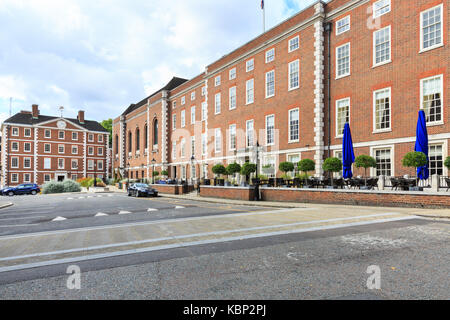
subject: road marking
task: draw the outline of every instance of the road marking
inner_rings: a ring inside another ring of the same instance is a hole
[[[99,213],[94,216],[96,217],[101,217],[108,216],[108,214],[103,213]]]
[[[183,209],[186,207],[182,206],[176,206],[175,209]]]
[[[183,243],[179,242],[177,243],[146,248],[133,249],[114,252],[103,253],[77,257],[51,260],[33,263],[10,266],[4,267],[0,267],[0,273],[17,270],[20,270],[53,265],[92,260],[113,257],[142,253],[178,248],[194,246],[207,244],[220,243],[232,241],[236,241],[289,234],[310,232],[317,231],[335,229],[381,223],[417,219],[418,217],[412,216],[407,217],[403,217],[350,223],[316,227],[291,230],[280,231],[247,235],[229,237],[227,238],[203,240],[187,242]],[[82,251],[89,250],[89,248],[82,248],[78,249],[71,249],[63,252],[74,252],[74,250]],[[2,258],[0,261],[12,260],[21,258],[20,256],[18,257]],[[40,253],[33,256],[42,256],[56,253]],[[99,249],[109,246],[98,246]],[[170,237],[167,239],[174,239],[178,237]],[[31,255],[21,257],[31,257]]]
[[[104,197],[101,195],[96,196],[99,198],[100,198]]]
[[[149,212],[159,211],[157,210],[159,209],[150,208],[146,211]]]
[[[278,214],[287,213],[295,211],[312,211],[319,210],[316,208],[293,208],[289,209],[274,211],[254,212],[248,212],[233,214],[229,214],[206,216],[196,217],[180,218],[168,219],[153,221],[140,222],[93,227],[69,229],[33,233],[7,236],[0,236],[0,240],[23,238],[47,235],[62,234],[84,231],[89,231],[109,229],[138,226],[154,225],[167,223],[203,220],[216,219],[232,217],[247,216],[269,214]],[[352,217],[356,219],[368,217],[378,217],[383,216],[401,214],[394,211],[394,213],[386,213]],[[315,222],[321,221],[319,220]]]
[[[57,217],[51,221],[61,221],[68,220],[66,218],[62,217],[58,216],[60,217]]]
[[[17,227],[22,227],[35,226],[40,224],[26,224],[24,225],[0,225],[0,228],[4,228]]]
[[[80,197],[77,199],[84,199],[84,197]]]
[[[67,200],[75,200],[72,198],[67,198]]]
[[[28,217],[12,218],[4,218],[0,219],[0,221],[15,220],[25,220],[27,219],[42,218],[46,216],[30,216]]]
[[[120,210],[119,215],[130,214],[132,213],[128,211],[121,211]]]

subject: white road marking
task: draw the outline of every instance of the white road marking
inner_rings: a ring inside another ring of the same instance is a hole
[[[101,195],[96,196],[99,198],[100,198],[104,197]]]
[[[186,207],[182,206],[176,206],[175,209],[183,209]]]
[[[45,266],[62,264],[76,262],[120,256],[133,254],[150,252],[177,248],[208,244],[219,243],[266,237],[289,234],[325,230],[336,229],[348,227],[374,224],[379,223],[399,221],[416,219],[418,217],[410,216],[406,217],[383,219],[370,221],[349,223],[300,229],[263,233],[230,237],[226,238],[205,240],[186,242],[184,243],[180,242],[172,244],[145,248],[134,249],[83,256],[77,257],[45,261],[34,263],[3,267],[0,268],[0,273],[10,271],[27,269]],[[23,257],[42,256],[55,254],[55,252],[50,252],[32,255],[3,258],[0,261],[15,260]],[[90,248],[84,248],[67,250],[58,252],[59,253],[93,250],[94,246]],[[104,246],[97,246],[96,249],[100,249],[114,246],[116,245],[108,245]],[[126,244],[142,243],[142,241],[138,241],[128,243]],[[166,239],[176,239],[180,237],[169,237]]]
[[[153,212],[158,211],[158,209],[150,208],[146,211],[149,212]]]
[[[292,212],[293,211],[299,211],[296,207],[295,209],[288,209],[276,211],[255,212],[247,213],[228,214],[209,216],[182,218],[169,219],[153,221],[129,223],[127,224],[121,224],[83,228],[79,228],[41,232],[8,236],[0,236],[0,240],[24,238],[47,235],[62,234],[83,231],[89,231],[111,229],[127,227],[140,226],[163,224],[167,223],[214,219],[233,217],[267,214]],[[395,212],[393,213],[389,213],[375,214],[363,216],[356,216],[349,219],[352,219],[378,217],[400,214]],[[325,222],[329,220],[318,220],[310,222],[313,223]],[[331,219],[330,221],[337,220],[342,220],[346,218],[339,218],[335,219]],[[420,217],[412,216],[416,219],[421,219]],[[305,208],[302,210],[307,210],[311,208]],[[318,209],[314,208],[312,209],[316,210]]]
[[[99,213],[94,216],[96,217],[101,217],[108,216],[108,214],[103,213]]]
[[[62,217],[58,216],[60,217],[57,217],[51,221],[61,221],[68,220],[66,218]]]
[[[46,216],[30,216],[28,217],[12,218],[1,218],[0,221],[15,220],[25,220],[27,219],[42,218]]]
[[[77,199],[84,199],[84,197],[80,197]]]
[[[121,211],[120,210],[119,215],[130,214],[132,213],[128,211]]]
[[[75,200],[72,198],[67,198],[67,200]]]

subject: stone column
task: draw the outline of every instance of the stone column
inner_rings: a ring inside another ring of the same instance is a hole
[[[432,181],[431,182],[432,191],[434,192],[438,192],[439,191],[439,187],[440,175],[434,174],[436,175],[432,175],[431,178]]]

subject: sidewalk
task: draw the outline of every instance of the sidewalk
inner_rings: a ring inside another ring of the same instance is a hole
[[[326,204],[303,203],[283,202],[259,201],[252,201],[234,200],[218,198],[208,198],[197,196],[196,194],[180,195],[176,195],[160,194],[161,197],[185,200],[213,203],[253,206],[271,208],[320,208],[339,209],[343,208],[374,209],[379,209],[383,207],[355,206]],[[450,219],[450,209],[426,209],[414,208],[392,207],[384,207],[382,208],[392,210],[406,214],[432,218],[439,218]]]
[[[0,209],[6,208],[12,206],[13,204],[13,203],[5,201],[0,201]]]

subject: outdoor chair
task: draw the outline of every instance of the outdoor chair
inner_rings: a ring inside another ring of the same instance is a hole
[[[367,186],[372,190],[374,190],[376,187],[378,190],[378,178],[372,178],[367,180]]]
[[[275,187],[275,179],[273,178],[269,178],[268,183],[269,187],[273,187],[271,188]]]
[[[286,184],[283,178],[276,178],[276,186],[278,187],[286,185]]]
[[[301,186],[301,180],[298,178],[294,178],[293,181],[293,186],[297,188],[300,188]]]
[[[391,186],[391,190],[398,190],[398,187],[401,187],[400,180],[397,178],[392,177],[390,178]]]
[[[339,188],[342,189],[344,188],[345,183],[343,178],[339,178],[339,179],[334,180],[334,185]]]
[[[445,179],[447,186],[447,190],[446,190],[447,192],[450,188],[450,178],[445,178]]]

